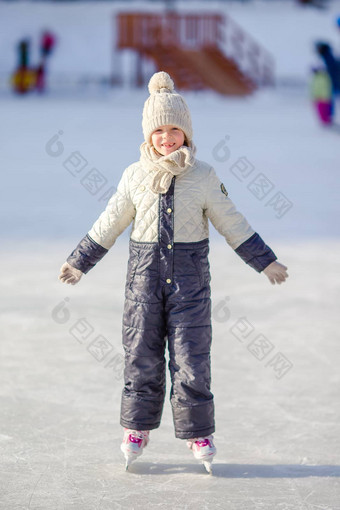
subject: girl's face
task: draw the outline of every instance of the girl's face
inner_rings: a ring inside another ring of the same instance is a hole
[[[179,148],[184,144],[185,137],[184,132],[180,129],[172,125],[165,125],[160,127],[152,133],[151,138],[152,144],[159,154],[165,156],[173,152]]]

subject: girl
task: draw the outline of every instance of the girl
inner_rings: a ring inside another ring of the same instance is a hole
[[[152,77],[149,84],[150,97],[145,101],[142,124],[145,140],[141,147],[141,158],[124,171],[117,191],[110,200],[107,207],[61,268],[60,280],[73,285],[106,254],[121,233],[133,222],[131,234],[123,322],[123,342],[125,353],[124,385],[121,403],[121,424],[124,428],[124,437],[121,447],[126,459],[126,467],[141,454],[149,439],[149,431],[159,427],[165,395],[165,347],[168,340],[169,366],[172,384],[170,396],[176,438],[187,439],[187,445],[210,473],[212,460],[216,452],[212,435],[215,430],[213,395],[210,390],[211,317],[208,226],[208,218],[239,256],[258,272],[263,271],[272,283],[282,283],[287,277],[287,268],[275,260],[276,256],[235,207],[210,165],[196,159],[190,113],[184,100],[174,89],[173,81],[167,73],[159,72]]]

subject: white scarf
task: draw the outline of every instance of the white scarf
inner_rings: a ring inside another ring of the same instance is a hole
[[[172,177],[183,173],[194,165],[195,159],[196,148],[192,142],[192,147],[183,146],[166,156],[161,156],[150,143],[144,142],[140,147],[141,155],[140,160],[144,168],[145,168],[153,174],[151,185],[151,190],[156,193],[166,193],[170,186]]]

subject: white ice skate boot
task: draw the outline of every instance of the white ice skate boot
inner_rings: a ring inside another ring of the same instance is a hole
[[[121,450],[125,456],[126,464],[126,470],[128,470],[129,465],[140,456],[143,452],[143,448],[148,444],[149,440],[149,431],[134,430],[130,429],[124,428],[124,435],[123,440],[121,446]]]
[[[213,442],[213,435],[206,436],[208,437],[191,438],[187,440],[187,445],[189,449],[191,449],[196,459],[202,462],[205,468],[209,474],[212,474],[212,470],[211,465],[214,457],[216,453],[216,448]]]

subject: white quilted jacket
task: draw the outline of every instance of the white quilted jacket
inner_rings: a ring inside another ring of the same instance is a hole
[[[197,242],[209,237],[208,219],[234,250],[255,233],[250,226],[244,216],[237,211],[233,203],[221,189],[221,183],[212,167],[202,161],[196,160],[194,166],[183,174],[176,176],[174,196],[174,211],[167,211],[174,216],[174,242]],[[118,237],[133,220],[131,239],[140,242],[158,242],[158,219],[159,195],[150,190],[150,172],[144,169],[139,161],[131,165],[124,171],[116,193],[111,198],[105,210],[94,224],[89,234],[92,239],[106,249],[110,249]]]

